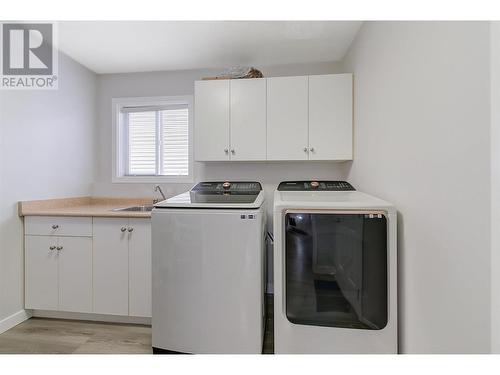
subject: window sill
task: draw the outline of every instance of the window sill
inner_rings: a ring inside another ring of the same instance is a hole
[[[112,179],[112,183],[193,183],[194,179],[193,176],[114,176]]]

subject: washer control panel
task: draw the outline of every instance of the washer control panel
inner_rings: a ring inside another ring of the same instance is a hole
[[[223,181],[221,182],[201,182],[192,188],[191,191],[203,193],[208,194],[212,193],[215,194],[220,194],[225,192],[234,193],[253,193],[258,192],[262,190],[262,185],[258,182],[239,182]]]
[[[312,181],[289,181],[281,182],[278,187],[278,191],[355,191],[354,187],[346,181],[318,181],[314,180]]]

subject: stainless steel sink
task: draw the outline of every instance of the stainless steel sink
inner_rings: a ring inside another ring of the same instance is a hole
[[[139,212],[148,212],[152,211],[153,207],[153,205],[145,205],[141,206],[133,206],[122,208],[116,208],[111,211],[120,211]]]

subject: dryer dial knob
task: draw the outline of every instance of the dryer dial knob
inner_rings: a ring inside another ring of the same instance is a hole
[[[223,188],[227,190],[228,189],[230,189],[231,185],[231,183],[229,182],[224,182],[222,186]]]
[[[319,187],[319,182],[316,181],[312,181],[310,184],[313,189],[315,189]]]

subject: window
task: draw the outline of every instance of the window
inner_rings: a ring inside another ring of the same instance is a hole
[[[113,154],[115,155],[113,182],[159,182],[163,181],[178,182],[192,182],[192,110],[192,97],[163,97],[161,98],[122,98],[113,100],[115,120],[115,149]]]

